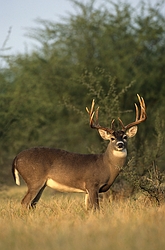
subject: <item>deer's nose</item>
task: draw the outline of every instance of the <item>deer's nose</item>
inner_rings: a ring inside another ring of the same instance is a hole
[[[123,149],[124,147],[124,143],[122,141],[118,141],[120,142],[117,142],[117,146],[119,149]]]

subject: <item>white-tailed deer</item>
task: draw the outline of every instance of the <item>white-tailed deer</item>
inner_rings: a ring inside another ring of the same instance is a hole
[[[25,150],[18,154],[13,161],[12,172],[17,185],[20,185],[19,174],[20,174],[26,183],[28,188],[27,194],[25,196],[22,201],[22,205],[34,208],[40,198],[45,187],[48,186],[59,191],[66,192],[82,192],[86,193],[85,202],[86,207],[95,209],[99,208],[98,194],[102,192],[106,192],[110,187],[118,175],[126,160],[127,154],[127,138],[135,136],[137,132],[137,125],[146,120],[146,111],[144,99],[137,94],[141,110],[139,115],[139,109],[135,103],[136,113],[136,117],[135,121],[125,126],[119,117],[118,119],[122,129],[116,132],[113,128],[113,120],[112,123],[111,128],[106,128],[99,125],[98,120],[98,108],[94,112],[94,99],[90,110],[86,109],[90,117],[90,124],[91,128],[97,129],[100,135],[104,140],[108,140],[110,141],[106,150],[103,154],[81,154],[71,153],[60,149],[39,147]],[[96,118],[94,122],[94,114]]]

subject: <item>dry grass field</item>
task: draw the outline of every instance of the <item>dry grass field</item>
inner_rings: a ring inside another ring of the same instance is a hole
[[[100,212],[94,212],[85,211],[84,206],[84,198],[82,194],[54,194],[48,189],[42,197],[35,211],[21,210],[20,200],[25,192],[25,188],[16,187],[14,188],[9,188],[0,192],[0,249],[7,250],[34,250],[50,250],[54,249],[77,250],[86,250],[90,249],[99,250],[160,250],[165,249],[165,204],[158,207],[152,204],[147,204],[142,201],[137,201],[127,200],[125,201],[116,201],[112,202],[106,201],[101,202],[101,208]]]

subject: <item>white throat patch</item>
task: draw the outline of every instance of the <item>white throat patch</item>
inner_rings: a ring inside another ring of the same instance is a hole
[[[115,157],[119,157],[123,158],[127,156],[127,150],[125,149],[121,151],[113,150],[113,154]]]

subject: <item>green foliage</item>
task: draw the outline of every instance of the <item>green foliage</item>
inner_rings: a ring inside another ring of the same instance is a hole
[[[132,151],[129,155],[129,159],[127,167],[124,169],[123,174],[120,178],[124,178],[130,186],[134,187],[134,195],[138,191],[142,191],[148,196],[154,199],[159,206],[164,199],[164,191],[165,193],[164,184],[165,179],[164,170],[164,164],[162,164],[164,157],[164,123],[161,118],[159,112],[156,113],[156,119],[154,123],[154,128],[152,144],[150,141],[150,137],[145,138],[144,144],[143,142],[138,149],[134,144],[134,148],[131,144]]]

